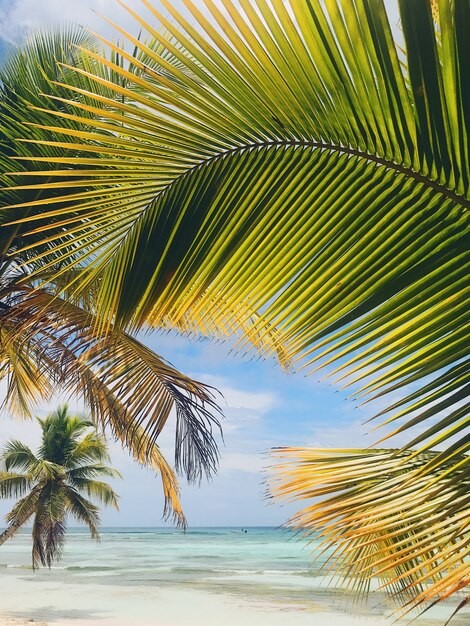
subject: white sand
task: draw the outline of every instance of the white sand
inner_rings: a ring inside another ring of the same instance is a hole
[[[352,616],[336,613],[328,613],[304,610],[299,607],[265,606],[261,604],[241,605],[234,606],[216,598],[201,598],[199,594],[191,592],[187,597],[170,594],[166,601],[173,605],[160,606],[154,618],[139,618],[134,614],[133,618],[126,609],[126,616],[93,620],[83,619],[64,620],[56,618],[48,623],[31,619],[25,620],[0,616],[0,626],[135,626],[191,626],[216,623],[222,626],[383,626],[390,626],[391,622],[377,617]],[[205,616],[202,620],[194,615],[201,609]],[[136,596],[134,607],[139,611]]]
[[[193,589],[187,586],[123,586],[108,584],[105,579],[79,582],[67,578],[66,572],[61,582],[43,572],[40,578],[27,571],[6,569],[0,572],[0,626],[351,626],[391,626],[392,622],[385,617],[388,610],[383,606],[375,606],[371,614],[348,614],[339,597],[326,599],[318,595],[307,602],[296,602],[276,601],[271,598],[255,600],[249,597]],[[418,619],[413,626],[442,626],[451,611],[448,606],[433,615],[433,619]],[[469,613],[455,620],[455,626],[463,626]]]
[[[230,595],[188,590],[153,589],[148,587],[137,586],[125,593],[119,588],[100,585],[96,589],[81,584],[74,592],[57,598],[53,588],[43,589],[39,597],[34,593],[22,598],[17,597],[18,603],[15,613],[35,614],[42,617],[50,613],[47,623],[51,626],[384,626],[391,623],[380,617],[352,616],[321,611],[315,602],[304,604],[242,599]],[[46,622],[14,620],[0,618],[0,626],[44,626]],[[79,592],[81,596],[81,609],[76,609]],[[5,604],[2,598],[0,605]]]
[[[24,620],[12,618],[4,617],[0,616],[0,626],[49,626],[44,622],[37,622],[33,620]]]

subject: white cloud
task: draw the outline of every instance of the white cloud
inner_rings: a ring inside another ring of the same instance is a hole
[[[238,514],[238,521],[244,524],[269,523],[274,511],[265,509],[262,469],[267,465],[265,450],[276,443],[268,434],[268,412],[278,404],[277,394],[267,390],[251,391],[239,387],[220,375],[198,374],[197,378],[217,387],[224,394],[224,412],[227,418],[223,423],[225,443],[220,445],[221,460],[218,475],[209,483],[199,487],[182,484],[185,509],[191,524],[215,523],[227,524],[233,515]],[[113,466],[123,474],[124,481],[113,481],[114,487],[121,496],[121,512],[117,513],[111,510],[103,512],[103,523],[114,525],[159,525],[163,505],[160,489],[160,479],[150,470],[143,468],[133,460],[120,444],[110,441],[109,445]],[[36,422],[8,419],[5,415],[0,423],[1,442],[18,438],[35,449],[39,443],[40,429]],[[172,462],[174,451],[174,435],[175,419],[173,415],[159,439],[159,443],[168,460]],[[67,398],[56,396],[48,402],[38,407],[37,415],[43,417],[60,402],[64,402]],[[83,412],[83,405],[73,398],[68,401],[71,411]],[[11,506],[11,502],[0,500],[0,527],[2,518]],[[233,509],[228,496],[233,493],[234,481],[237,486],[237,508]],[[272,522],[277,524],[287,517],[282,511]],[[4,397],[5,386],[0,384],[0,397]],[[208,506],[210,510],[210,517],[206,516]],[[245,500],[242,493],[247,493]]]
[[[246,409],[250,411],[257,411],[264,413],[274,407],[278,403],[276,395],[270,391],[248,391],[233,387],[233,383],[226,378],[208,373],[198,373],[192,377],[205,381],[203,382],[214,387],[222,394],[223,398],[222,404],[232,409]]]
[[[257,474],[265,468],[266,462],[260,453],[252,453],[252,454],[241,452],[224,452],[221,460],[220,467],[220,472],[233,471],[240,471]]]
[[[0,5],[3,10],[3,15],[0,19],[0,35],[9,41],[16,42],[29,32],[39,28],[50,27],[57,24],[77,24],[98,32],[107,37],[114,31],[103,19],[100,15],[105,16],[124,28],[129,29],[135,34],[139,29],[134,19],[114,0],[4,0]],[[126,5],[142,14],[148,16],[140,0],[127,0]]]

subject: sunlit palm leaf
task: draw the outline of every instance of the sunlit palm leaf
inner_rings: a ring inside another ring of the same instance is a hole
[[[133,55],[110,44],[124,64],[80,48],[91,67],[78,67],[75,74],[91,86],[56,84],[74,100],[54,95],[50,102],[63,107],[43,130],[64,136],[41,145],[65,151],[61,156],[29,156],[31,164],[57,163],[61,169],[27,172],[28,177],[46,175],[55,182],[23,186],[18,191],[42,192],[45,199],[21,204],[37,227],[29,229],[34,251],[41,236],[44,247],[56,245],[49,266],[87,265],[86,280],[74,284],[78,291],[99,280],[98,308],[105,318],[135,328],[143,325],[168,326],[226,336],[242,330],[269,355],[280,345],[286,350],[285,359],[309,370],[336,360],[349,383],[363,381],[362,392],[375,395],[408,386],[453,364],[468,353],[469,197],[467,78],[464,67],[466,3],[441,1],[438,24],[434,24],[428,0],[400,4],[406,47],[406,65],[402,63],[381,0],[359,0],[353,3],[286,3],[242,2],[243,12],[227,1],[225,14],[209,1],[210,21],[190,2],[191,24],[166,1],[173,23],[144,1],[168,31],[163,33],[129,10],[152,39],[150,45],[128,35],[137,52]],[[69,237],[81,242],[79,247],[61,247],[64,234],[54,221],[61,220]],[[445,401],[451,407],[462,394],[461,376],[450,381],[459,391]],[[72,120],[84,130],[63,128],[63,120]],[[269,332],[277,338],[270,346],[259,343]],[[71,194],[68,198],[56,193],[65,181]],[[93,63],[111,74],[93,71]],[[443,428],[441,442],[451,434]]]
[[[275,451],[275,456],[279,461],[270,491],[277,497],[309,503],[288,522],[314,542],[316,553],[328,549],[329,555],[326,564],[343,577],[343,584],[362,593],[368,591],[371,580],[377,576],[387,591],[400,599],[404,611],[408,612],[421,604],[441,601],[470,585],[470,562],[468,558],[468,547],[470,540],[470,523],[468,514],[470,477],[468,469],[468,457],[460,456],[457,464],[442,463],[420,480],[413,476],[439,454],[435,452],[415,454],[411,451],[401,452],[394,450],[333,450],[293,448]]]

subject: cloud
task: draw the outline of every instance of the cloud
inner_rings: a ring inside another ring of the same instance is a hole
[[[14,43],[20,41],[30,32],[42,28],[49,28],[58,24],[76,24],[97,31],[108,38],[115,30],[102,19],[101,14],[114,21],[124,28],[129,29],[134,33],[140,30],[133,18],[114,0],[4,0],[0,5],[3,14],[0,18],[0,36]],[[140,0],[127,0],[127,5],[132,9],[138,10],[142,15],[148,15]]]
[[[224,401],[220,404],[225,405],[230,409],[245,410],[253,414],[254,413],[260,415],[264,414],[278,404],[277,395],[270,391],[247,391],[235,387],[225,379],[208,374],[202,374],[197,376],[208,384],[215,386],[222,394]]]
[[[247,390],[222,375],[201,373],[196,377],[215,386],[224,394],[224,409],[227,419],[224,423],[224,444],[220,445],[221,460],[218,474],[210,482],[199,487],[187,485],[182,480],[183,502],[190,522],[194,524],[228,524],[235,514],[239,523],[280,523],[284,518],[284,511],[273,517],[273,509],[265,510],[263,479],[262,469],[267,465],[265,450],[276,443],[269,431],[269,414],[279,403],[277,393],[261,388],[256,391]],[[160,480],[151,470],[141,468],[119,444],[109,440],[112,463],[124,476],[124,481],[112,481],[115,489],[121,495],[120,512],[103,511],[103,521],[105,525],[159,525],[163,503],[160,491]],[[0,422],[1,442],[16,438],[36,449],[40,436],[39,426],[35,422],[4,419]],[[174,453],[175,419],[173,415],[158,442],[170,463]],[[64,397],[57,396],[37,408],[37,416],[44,416],[60,402],[66,401]],[[70,410],[83,412],[82,403],[72,398],[69,402]],[[12,503],[7,501],[0,502],[0,519],[9,509]],[[231,500],[234,490],[236,484],[237,498]],[[4,395],[5,388],[0,383],[0,394]]]
[[[264,470],[266,465],[266,461],[260,453],[252,453],[252,454],[241,452],[229,452],[223,454],[220,465],[220,472],[233,471],[239,471],[257,474]]]

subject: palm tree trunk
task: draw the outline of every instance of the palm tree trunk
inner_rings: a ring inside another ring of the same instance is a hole
[[[6,541],[14,535],[28,520],[32,516],[34,512],[34,508],[30,506],[25,510],[18,512],[18,516],[14,516],[16,517],[0,535],[0,547]],[[34,497],[37,503],[37,498],[42,488],[42,484],[36,484],[32,489],[29,495],[29,498]]]
[[[20,519],[22,520],[16,520],[9,525],[0,535],[0,546],[7,540],[12,537],[27,520]]]

